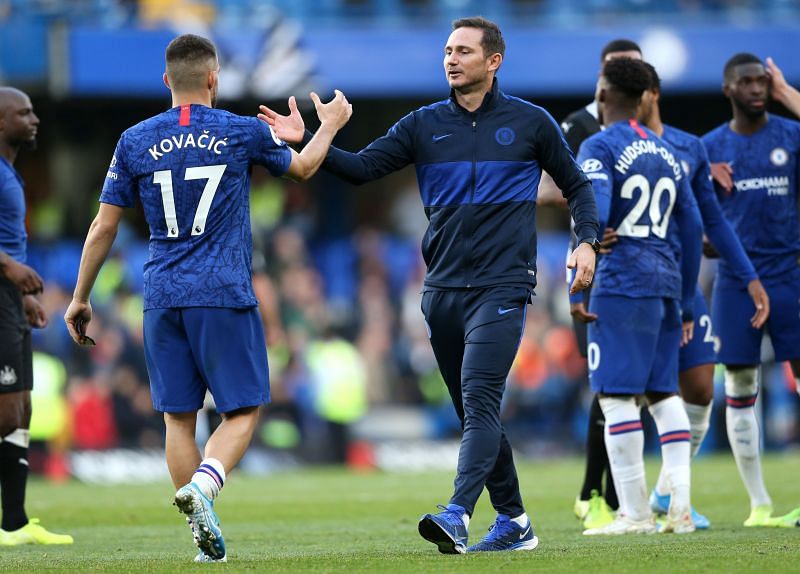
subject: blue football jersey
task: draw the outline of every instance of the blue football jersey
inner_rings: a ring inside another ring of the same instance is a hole
[[[661,138],[673,147],[689,180],[690,186],[701,214],[704,231],[726,264],[745,285],[750,281],[757,278],[757,274],[744,249],[722,212],[714,190],[708,157],[702,141],[696,136],[669,125],[664,125]]]
[[[679,225],[694,226],[695,238],[701,235],[697,207],[680,162],[671,146],[645,128],[630,120],[616,123],[585,141],[580,148],[578,162],[591,181],[596,195],[601,228],[608,227],[616,229],[619,239],[610,253],[599,258],[592,295],[620,295],[632,297],[661,297],[688,300],[693,292],[696,272],[690,289],[682,289],[681,249],[683,242],[679,235]],[[699,264],[699,245],[686,258]],[[673,222],[675,217],[682,221]]]
[[[125,131],[119,139],[99,201],[124,207],[133,207],[138,196],[150,229],[149,256],[144,268],[144,308],[207,307],[247,308],[257,304],[252,288],[251,275],[252,240],[249,215],[249,188],[251,164],[263,165],[275,176],[284,175],[291,161],[291,150],[274,135],[267,125],[254,117],[245,117],[200,105],[187,105],[174,108],[140,123]]]
[[[712,163],[727,162],[733,169],[734,189],[729,193],[717,186],[717,194],[724,214],[738,235],[761,279],[779,278],[797,269],[800,252],[800,221],[798,217],[798,156],[800,152],[800,123],[771,114],[766,125],[755,134],[748,136],[734,133],[726,123],[702,137]],[[730,280],[735,273],[725,261],[720,263],[720,276]]]
[[[16,261],[24,263],[26,259],[26,247],[27,235],[25,225],[26,207],[22,180],[12,165],[4,158],[0,156],[0,249]]]

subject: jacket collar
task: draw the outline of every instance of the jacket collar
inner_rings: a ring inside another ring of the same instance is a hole
[[[486,112],[497,106],[501,94],[497,78],[495,77],[491,88],[485,95],[481,105],[475,112],[470,112],[461,106],[457,101],[455,95],[455,90],[451,88],[450,97],[450,105],[453,110],[468,114]]]

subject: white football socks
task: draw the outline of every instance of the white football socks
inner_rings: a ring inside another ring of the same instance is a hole
[[[689,419],[689,428],[691,436],[691,456],[694,457],[699,450],[709,429],[713,403],[705,405],[696,405],[683,401],[683,406]]]
[[[726,409],[726,422],[728,439],[742,479],[750,497],[752,508],[763,505],[772,505],[764,483],[760,458],[760,440],[759,429],[754,407],[757,397],[758,388],[756,368],[725,370]]]
[[[599,401],[606,420],[605,438],[609,461],[617,490],[621,513],[634,520],[644,520],[652,515],[648,503],[643,456],[644,438],[639,409],[633,398],[603,397]]]
[[[661,445],[662,461],[662,468],[656,490],[659,494],[671,494],[670,509],[677,513],[688,512],[690,508],[690,464],[691,456],[689,420],[681,399],[675,395],[649,406],[649,410],[656,424]]]
[[[520,527],[524,528],[528,525],[529,521],[529,519],[526,513],[524,513],[516,517],[510,519],[511,521],[517,523]]]
[[[191,482],[195,484],[206,497],[213,501],[218,495],[224,484],[226,475],[223,465],[219,460],[212,458],[206,458],[201,463],[191,478]]]

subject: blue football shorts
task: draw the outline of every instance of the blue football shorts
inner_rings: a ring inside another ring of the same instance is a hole
[[[612,295],[593,295],[590,305],[590,311],[598,315],[598,319],[588,326],[588,350],[589,377],[592,390],[597,393],[631,395],[649,392],[674,393],[678,388],[678,353],[681,336],[681,321],[679,303],[675,300],[656,297],[646,298],[634,298]]]
[[[269,377],[266,347],[262,323],[256,307],[245,309],[194,307],[190,308],[154,309],[144,311],[144,346],[154,408],[158,411],[171,413],[192,412],[202,408],[206,390],[211,392],[218,412],[224,413],[269,402]]]
[[[752,327],[749,320],[755,312],[755,308],[745,286],[718,276],[713,292],[712,301],[712,316],[716,332],[720,339],[721,344],[717,361],[727,365],[758,365],[761,361],[761,346],[763,331]],[[800,271],[782,281],[762,280],[770,300],[770,314],[765,327],[770,336],[775,355],[775,360],[779,362],[800,359]]]
[[[705,299],[702,292],[698,286],[695,294],[694,305],[694,314],[695,320],[693,338],[685,347],[680,348],[679,355],[679,372],[683,372],[689,369],[700,365],[716,363],[716,351],[719,346],[719,340],[716,336],[712,326],[712,322]]]

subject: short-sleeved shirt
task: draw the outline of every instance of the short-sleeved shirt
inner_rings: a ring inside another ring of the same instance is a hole
[[[119,139],[99,201],[124,207],[132,207],[140,200],[150,229],[149,256],[144,268],[144,308],[215,307],[244,308],[256,305],[251,279],[252,240],[249,217],[249,188],[251,165],[263,165],[275,176],[284,175],[291,161],[291,150],[273,134],[269,126],[255,118],[245,117],[200,105],[176,107],[142,122],[125,131]]]
[[[629,297],[657,297],[682,299],[682,278],[680,264],[680,243],[677,226],[672,221],[673,211],[696,210],[696,204],[679,160],[672,147],[650,131],[631,120],[618,122],[584,141],[580,149],[578,160],[584,172],[591,179],[597,199],[600,224],[617,230],[619,240],[611,253],[599,259],[592,295],[621,295]]]
[[[27,235],[25,225],[26,211],[23,182],[16,170],[5,158],[0,157],[0,249],[16,261],[24,263],[26,259],[26,249]]]
[[[728,162],[733,170],[734,189],[729,193],[717,185],[716,190],[723,213],[733,227],[762,280],[781,277],[796,272],[800,263],[800,221],[798,217],[798,176],[800,149],[800,123],[771,114],[765,126],[753,135],[743,135],[733,132],[727,123],[706,134],[702,139],[712,163]],[[720,277],[725,280],[735,279],[735,273],[725,261],[720,262]]]

